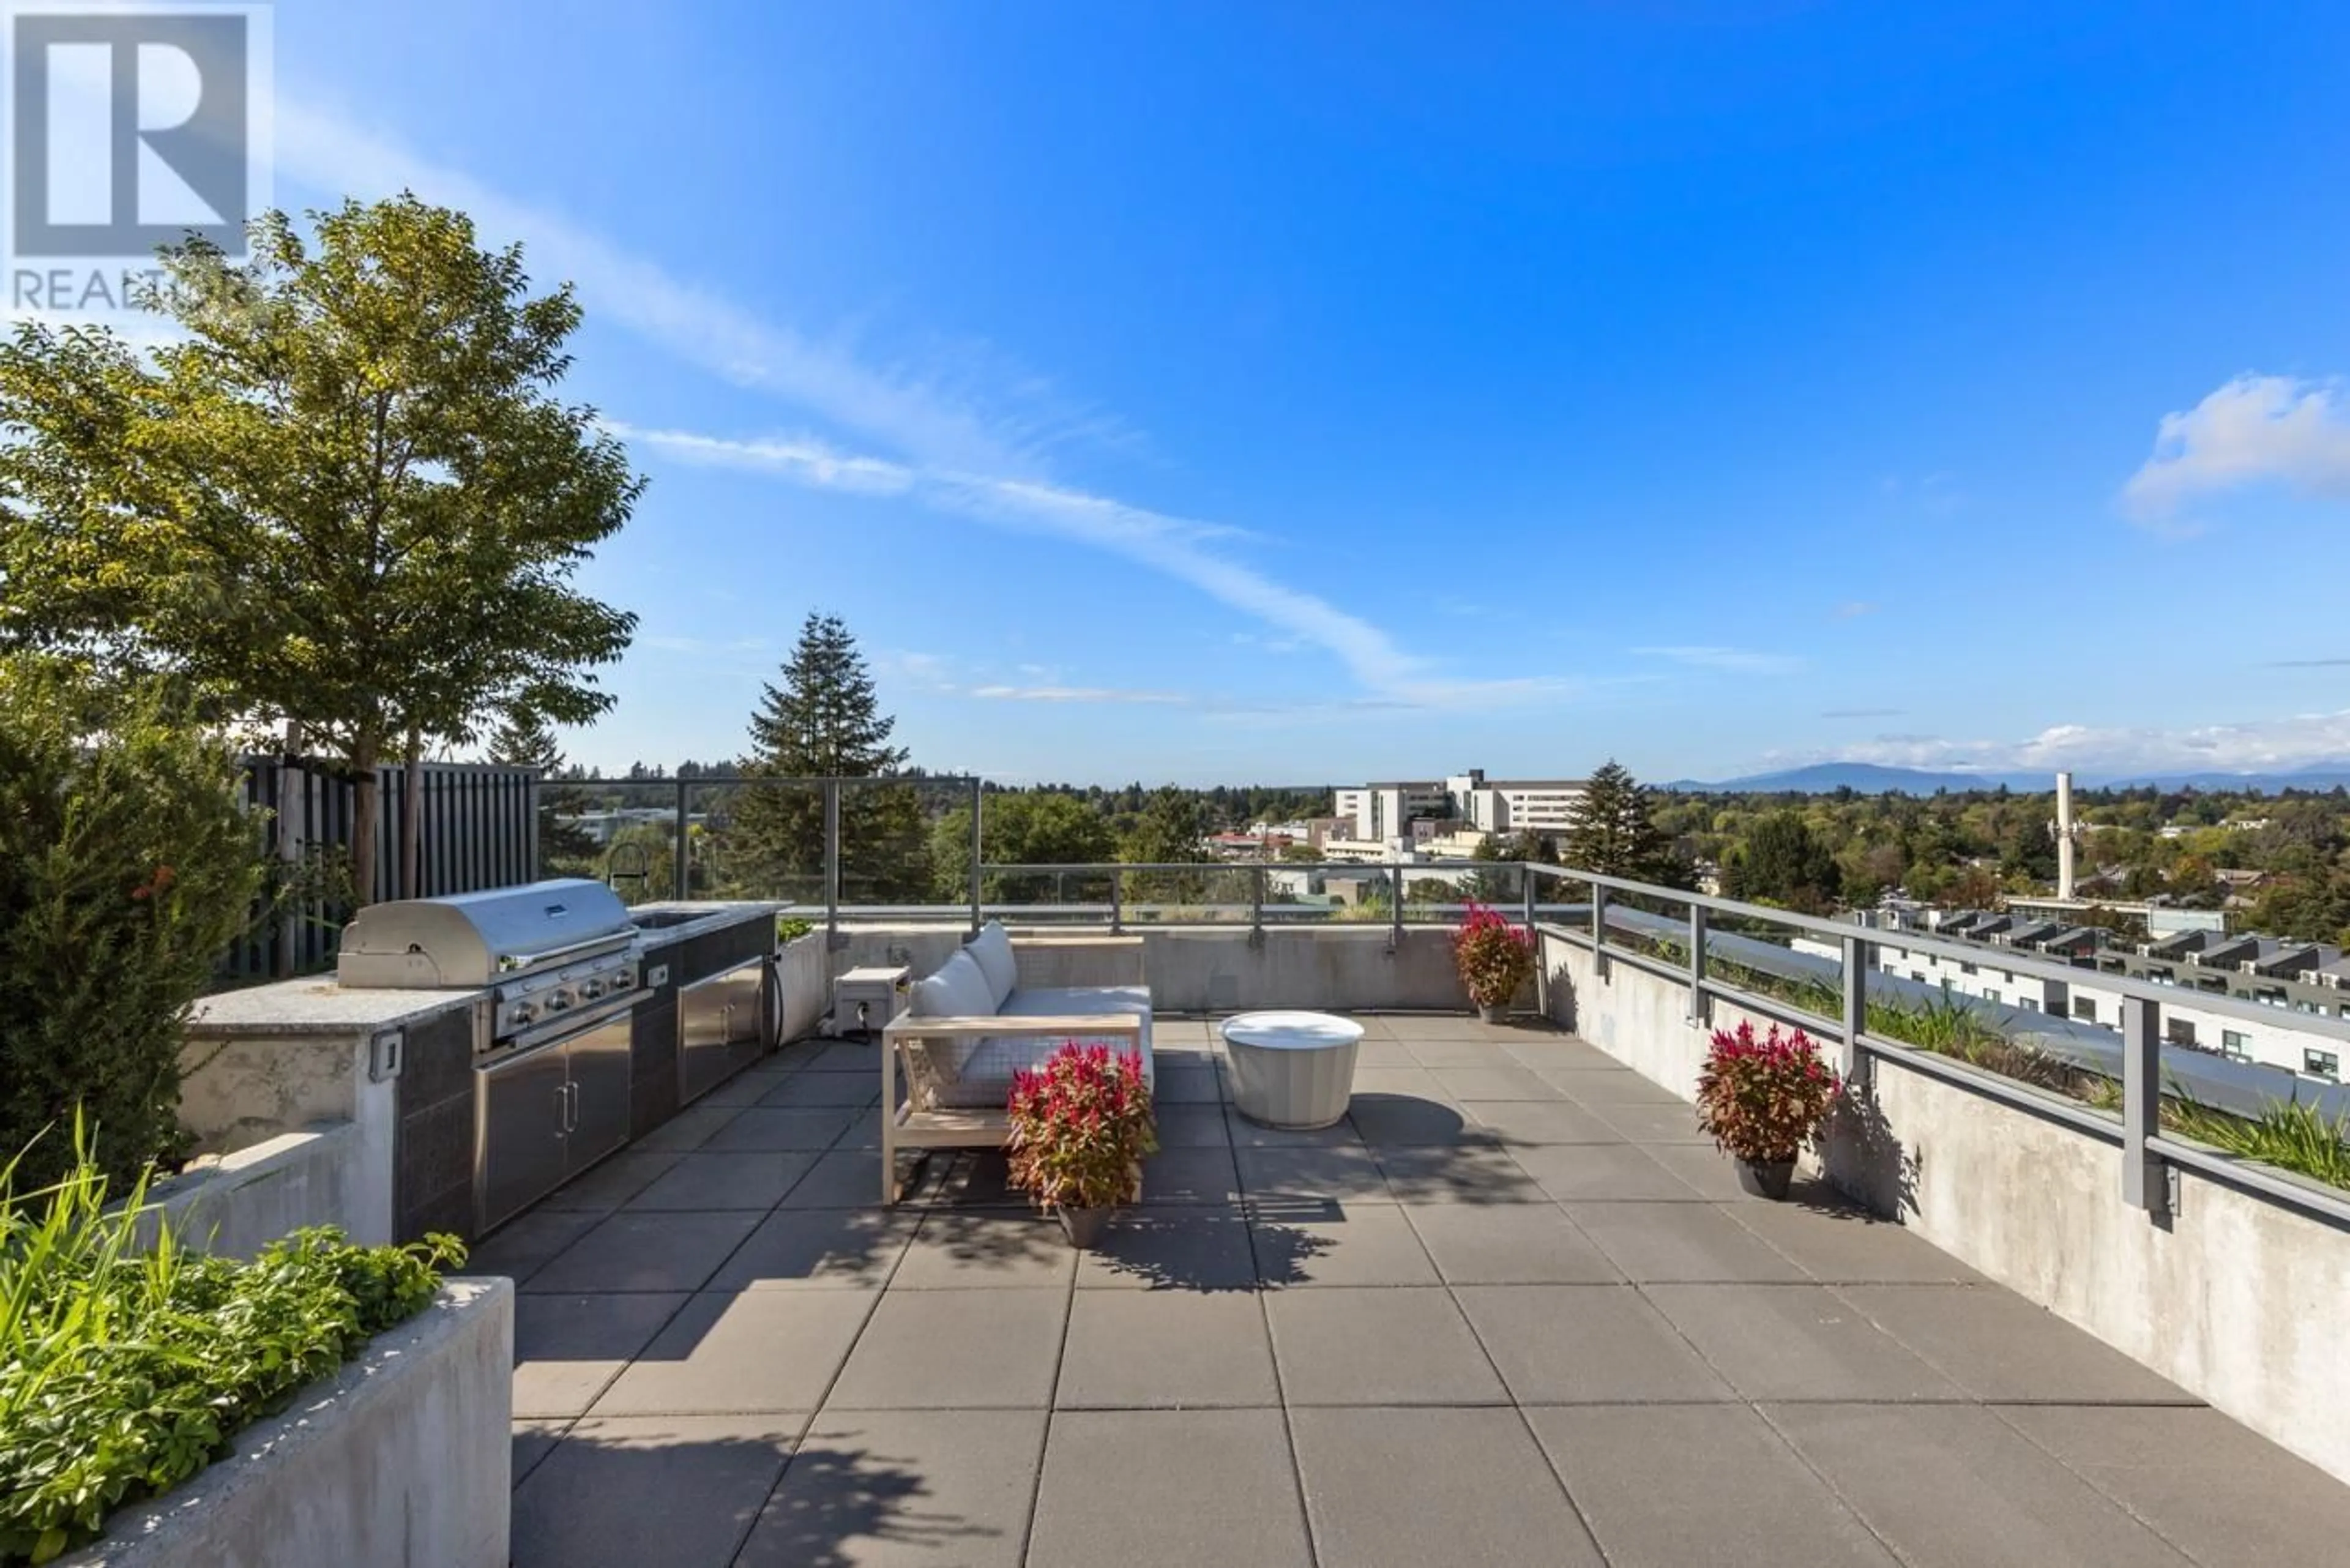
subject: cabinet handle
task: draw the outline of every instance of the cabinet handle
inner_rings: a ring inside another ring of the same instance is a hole
[[[569,1117],[566,1128],[567,1134],[577,1131],[578,1121],[579,1085],[576,1081],[566,1084],[568,1096]]]
[[[556,1127],[556,1137],[559,1139],[566,1136],[569,1129],[568,1093],[569,1085],[567,1082],[556,1085],[556,1097],[557,1104],[557,1118]]]

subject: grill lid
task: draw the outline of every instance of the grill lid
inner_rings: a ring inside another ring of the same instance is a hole
[[[546,966],[560,965],[628,944],[636,934],[626,906],[608,886],[588,878],[560,878],[450,897],[385,902],[364,908],[344,929],[337,971],[338,983],[349,987],[408,989],[484,987]]]

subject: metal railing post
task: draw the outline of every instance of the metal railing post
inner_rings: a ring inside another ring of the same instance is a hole
[[[1112,867],[1110,873],[1110,929],[1113,935],[1122,932],[1122,914],[1123,910],[1122,886],[1123,868],[1118,867]]]
[[[1264,909],[1266,900],[1268,874],[1265,867],[1260,863],[1251,868],[1252,908],[1251,912],[1251,943],[1262,942],[1263,936]]]
[[[1533,933],[1537,922],[1537,893],[1536,874],[1531,862],[1521,863],[1521,873],[1524,924],[1529,933]]]
[[[1399,952],[1403,943],[1405,886],[1402,864],[1399,862],[1391,867],[1392,879],[1391,922],[1390,938],[1391,950]]]
[[[1602,884],[1594,881],[1591,885],[1592,892],[1591,934],[1596,952],[1605,949],[1606,942],[1606,925],[1608,902],[1608,889]]]
[[[979,779],[973,778],[971,786],[971,846],[970,900],[971,929],[975,935],[983,922],[983,786]]]
[[[1867,1063],[1861,1039],[1866,1031],[1867,972],[1871,944],[1856,934],[1842,940],[1841,1035],[1839,1075],[1847,1084],[1866,1081]]]
[[[1691,904],[1688,914],[1689,967],[1689,1022],[1694,1026],[1703,1027],[1710,1020],[1711,1011],[1704,987],[1706,982],[1709,912],[1704,906]]]
[[[676,787],[675,833],[673,847],[673,898],[681,901],[690,898],[690,783],[681,778]]]
[[[2152,999],[2126,995],[2121,1000],[2123,1032],[2123,1192],[2126,1204],[2150,1213],[2162,1213],[2168,1209],[2168,1181],[2162,1159],[2149,1149],[2148,1141],[2159,1134],[2160,1079],[2159,1003]]]
[[[828,935],[837,933],[840,888],[841,817],[840,783],[837,777],[824,781],[823,798],[825,846],[824,870],[827,928]]]

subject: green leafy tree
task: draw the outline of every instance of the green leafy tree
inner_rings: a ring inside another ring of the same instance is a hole
[[[541,868],[550,875],[557,870],[582,871],[593,866],[598,847],[590,833],[575,820],[593,809],[584,792],[560,780],[566,761],[549,725],[532,713],[511,713],[502,720],[487,744],[488,760],[495,763],[535,770],[542,781],[536,798]]]
[[[1652,793],[1641,786],[1628,771],[1611,759],[1591,775],[1559,848],[1563,861],[1570,867],[1672,887],[1685,886],[1689,871],[1654,820]]]
[[[1731,898],[1771,903],[1803,911],[1820,912],[1831,908],[1841,886],[1841,873],[1832,852],[1814,835],[1800,813],[1786,809],[1766,815],[1754,825],[1742,846],[1723,864],[1724,891]]]
[[[741,766],[749,779],[824,778],[890,780],[899,774],[909,753],[890,742],[895,719],[880,711],[876,685],[851,631],[837,617],[811,611],[776,682],[766,685],[749,727],[753,749]],[[825,854],[823,793],[819,786],[752,784],[736,791],[728,805],[724,847],[733,877],[756,890],[810,898],[821,890]],[[930,888],[928,847],[920,797],[909,784],[844,784],[839,802],[842,893],[847,900],[920,898]]]
[[[2350,868],[2336,867],[2306,873],[2280,875],[2261,889],[2251,911],[2250,927],[2262,932],[2309,941],[2350,942]]]
[[[983,863],[999,866],[1100,864],[1117,858],[1117,840],[1109,821],[1088,803],[1058,790],[994,791],[983,797],[982,811]],[[939,896],[951,902],[968,898],[971,826],[969,807],[959,807],[944,813],[932,827],[931,863],[936,869]],[[1094,881],[1065,876],[990,872],[983,880],[983,898],[989,902],[1033,902],[1066,894],[1069,898],[1104,897]]]
[[[0,360],[0,639],[63,652],[113,669],[157,668],[184,676],[226,718],[296,726],[304,745],[340,759],[356,783],[352,880],[362,900],[374,893],[379,763],[419,760],[433,744],[471,742],[484,717],[513,713],[585,723],[611,705],[588,671],[625,650],[635,619],[575,590],[574,573],[628,517],[642,485],[591,410],[557,400],[580,310],[568,286],[533,297],[519,247],[484,251],[467,217],[405,196],[311,214],[315,241],[274,212],[251,226],[252,261],[237,266],[200,238],[161,253],[162,281],[145,301],[179,330],[150,360],[110,330],[20,325]]]
[[[0,1160],[32,1144],[15,1179],[28,1193],[74,1166],[72,1123],[78,1106],[94,1130],[96,1159],[109,1176],[125,1179],[176,1151],[182,1026],[189,1005],[213,983],[220,961],[254,915],[264,876],[259,825],[238,805],[239,764],[232,752],[202,734],[185,704],[151,680],[101,692],[42,660],[18,656],[0,660]]]

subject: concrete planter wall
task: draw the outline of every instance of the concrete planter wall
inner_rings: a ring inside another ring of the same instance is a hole
[[[200,1564],[234,1564],[238,1568],[500,1568],[509,1558],[514,1286],[504,1278],[450,1281],[425,1313],[373,1341],[359,1359],[304,1394],[286,1412],[241,1433],[231,1454],[160,1499],[115,1512],[101,1541],[58,1561],[63,1568],[188,1568]]]
[[[368,1184],[365,1145],[356,1126],[346,1122],[271,1138],[170,1178],[150,1188],[144,1233],[151,1243],[158,1219],[167,1220],[182,1244],[224,1256],[249,1258],[268,1243],[303,1227],[348,1225],[363,1205],[359,1193]]]
[[[786,1043],[811,1033],[831,1009],[831,989],[825,933],[818,929],[785,943],[776,952],[775,975],[779,989],[777,1004],[778,1041]]]
[[[1876,1063],[1872,1113],[1832,1123],[1825,1166],[1835,1185],[1991,1278],[2054,1312],[2342,1480],[2350,1481],[2350,1358],[2341,1355],[2335,1319],[2350,1293],[2350,1232],[2184,1170],[2177,1210],[2166,1227],[2123,1202],[2118,1147],[1887,1059]],[[1710,1033],[1690,1023],[1686,986],[1555,938],[1544,939],[1552,1017],[1675,1094],[1690,1099]],[[1716,1002],[1711,1026],[1766,1025],[1770,1016]]]

